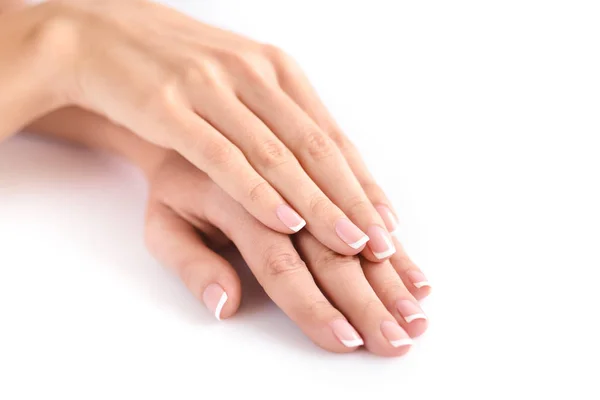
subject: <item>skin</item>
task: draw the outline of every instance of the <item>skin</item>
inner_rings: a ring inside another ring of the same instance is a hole
[[[45,113],[30,126],[30,130],[118,153],[137,165],[145,172],[150,184],[146,230],[146,242],[151,253],[178,274],[194,294],[201,300],[205,287],[217,282],[230,297],[222,311],[222,318],[229,318],[236,312],[241,297],[239,279],[229,264],[214,251],[231,243],[237,247],[267,293],[316,344],[330,351],[345,352],[354,350],[343,346],[332,333],[329,322],[340,319],[348,320],[361,335],[368,350],[383,356],[398,356],[408,351],[409,346],[394,348],[382,334],[381,323],[395,321],[411,336],[418,336],[426,330],[427,320],[404,321],[394,304],[401,299],[413,302],[429,294],[429,285],[417,288],[411,273],[421,273],[406,255],[396,240],[395,245],[399,250],[389,261],[374,263],[362,258],[343,256],[331,250],[306,231],[295,235],[293,243],[289,236],[272,231],[262,224],[205,173],[174,151],[150,144],[123,127],[115,125],[104,117],[74,107],[58,109],[65,105],[43,90],[35,90],[27,95],[20,95],[30,87],[38,88],[43,86],[18,84],[23,76],[34,77],[40,82],[57,77],[53,71],[34,62],[46,42],[38,37],[19,33],[23,23],[13,24],[9,21],[0,25],[7,32],[18,33],[28,45],[29,53],[24,53],[16,40],[0,41],[0,54],[12,56],[13,64],[0,64],[0,84],[8,89],[10,101],[0,100],[0,114],[4,123],[1,129],[8,133],[11,127],[17,128]]]
[[[301,232],[292,237],[270,230],[256,220],[207,176],[175,152],[159,148],[141,140],[124,128],[116,126],[98,115],[69,107],[52,113],[32,123],[28,130],[116,153],[140,167],[149,181],[150,192],[148,198],[146,222],[146,243],[149,250],[159,261],[180,276],[192,293],[201,301],[203,292],[208,285],[218,283],[230,296],[220,316],[227,319],[235,314],[241,300],[241,288],[239,278],[233,268],[218,254],[219,250],[231,244],[235,245],[262,286],[275,303],[319,346],[332,352],[349,352],[355,349],[344,347],[332,333],[328,323],[341,317],[349,321],[362,337],[368,350],[381,356],[398,356],[406,353],[410,346],[394,349],[382,334],[380,328],[382,321],[396,321],[412,338],[420,335],[427,329],[427,320],[416,320],[408,324],[396,309],[395,302],[404,299],[415,303],[430,293],[430,287],[415,288],[407,273],[418,270],[401,249],[401,255],[382,263],[373,263],[363,258],[339,255],[323,245],[307,232]]]
[[[279,219],[277,211],[287,204],[303,217],[311,234],[327,247],[345,256],[361,253],[373,262],[386,260],[393,251],[383,253],[375,248],[376,238],[391,243],[392,239],[376,206],[384,206],[393,214],[392,206],[363,163],[358,152],[331,117],[298,65],[281,50],[199,22],[166,7],[143,0],[68,1],[56,0],[40,5],[17,8],[0,19],[0,54],[3,60],[17,60],[0,67],[0,81],[10,103],[0,103],[0,116],[10,122],[0,127],[0,139],[14,133],[36,117],[58,108],[70,105],[90,110],[160,147],[174,150],[202,171],[265,226],[282,233],[294,232]],[[339,223],[349,220],[372,240],[353,249],[338,233]]]

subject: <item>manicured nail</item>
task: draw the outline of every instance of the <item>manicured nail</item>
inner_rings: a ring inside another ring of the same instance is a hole
[[[397,219],[393,212],[387,206],[379,205],[375,207],[378,212],[382,218],[388,231],[392,235],[396,235],[398,232],[399,224]]]
[[[388,321],[384,321],[381,325],[381,330],[384,337],[389,341],[392,346],[397,348],[399,347],[412,345],[413,342],[407,333],[395,322]]]
[[[420,271],[416,270],[412,270],[412,271],[407,272],[407,275],[415,287],[419,289],[423,287],[431,287],[431,286],[424,274]]]
[[[206,306],[215,316],[220,322],[221,318],[221,312],[228,298],[227,294],[220,285],[215,283],[208,285],[203,294],[203,300]]]
[[[335,228],[336,232],[340,238],[352,248],[357,249],[361,248],[363,245],[369,241],[369,237],[361,230],[354,224],[349,220],[345,218],[340,218],[337,222]]]
[[[368,228],[368,235],[370,239],[369,246],[376,258],[380,259],[384,259],[394,254],[396,251],[395,247],[389,234],[386,230],[379,226],[374,225]]]
[[[414,302],[410,300],[403,299],[396,302],[396,306],[397,310],[406,322],[406,323],[410,323],[416,320],[428,320],[422,309]]]
[[[360,336],[352,326],[345,320],[341,319],[338,319],[331,322],[330,326],[332,329],[334,334],[343,345],[350,348],[361,346],[365,343]]]
[[[294,232],[298,232],[306,225],[306,221],[296,212],[292,208],[287,205],[279,205],[276,211],[277,215],[284,225]]]

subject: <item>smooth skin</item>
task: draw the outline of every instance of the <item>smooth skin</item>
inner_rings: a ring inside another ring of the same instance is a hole
[[[214,313],[223,292],[228,295],[217,315],[220,319],[232,318],[239,306],[241,297],[240,279],[230,264],[216,252],[233,242],[271,299],[319,346],[332,352],[349,352],[363,345],[370,351],[381,356],[401,356],[410,349],[410,337],[420,336],[427,329],[427,320],[416,301],[429,293],[429,286],[415,286],[410,274],[422,274],[406,255],[381,263],[373,263],[363,258],[340,255],[328,249],[307,232],[296,234],[293,243],[289,236],[270,230],[261,224],[208,177],[175,152],[159,148],[141,140],[131,133],[93,114],[72,108],[57,111],[35,122],[29,130],[117,153],[139,166],[149,181],[150,190],[147,207],[146,240],[149,251],[165,265],[178,274],[192,293]]]
[[[291,234],[306,226],[310,233],[328,248],[345,255],[363,254],[369,261],[382,262],[397,252],[390,231],[395,229],[395,214],[389,201],[367,170],[357,151],[327,111],[298,65],[280,49],[201,23],[174,10],[145,0],[55,0],[41,5],[18,8],[0,17],[0,77],[4,100],[0,100],[0,116],[9,122],[0,126],[0,139],[13,133],[36,117],[58,108],[71,105],[91,110],[159,147],[174,150],[207,175],[254,217],[274,231]]]

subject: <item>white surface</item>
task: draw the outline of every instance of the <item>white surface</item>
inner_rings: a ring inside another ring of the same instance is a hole
[[[106,156],[21,137],[0,145],[0,398],[123,399],[243,398],[254,394],[266,398],[392,398],[415,399],[470,398],[541,398],[546,394],[579,399],[599,399],[598,379],[598,270],[600,266],[599,119],[600,101],[600,15],[596,1],[432,1],[428,2],[242,1],[171,1],[198,17],[283,46],[301,62],[341,123],[361,148],[371,167],[401,212],[403,242],[434,284],[434,294],[423,304],[432,324],[407,357],[386,360],[363,352],[334,356],[318,349],[250,283],[239,316],[221,324],[146,254],[142,242],[144,183],[136,171]]]

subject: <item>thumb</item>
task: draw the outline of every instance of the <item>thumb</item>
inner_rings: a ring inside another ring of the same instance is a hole
[[[147,212],[146,225],[146,244],[151,254],[165,266],[175,271],[195,297],[201,300],[213,315],[219,320],[232,316],[238,309],[241,297],[241,287],[239,277],[231,265],[222,257],[207,247],[201,239],[193,226],[166,206],[159,203],[150,204]]]

